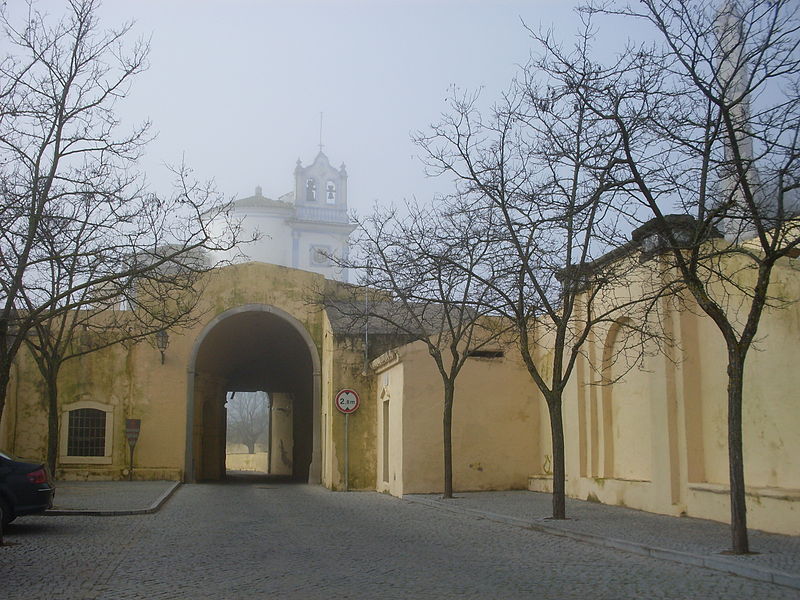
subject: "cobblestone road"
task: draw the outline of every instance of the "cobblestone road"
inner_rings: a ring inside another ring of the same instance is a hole
[[[0,553],[0,599],[42,600],[97,598],[113,600],[135,599],[350,598],[526,598],[547,599],[700,598],[775,599],[800,597],[798,591],[715,572],[631,555],[473,517],[458,515],[374,493],[335,493],[313,486],[240,483],[183,486],[158,514],[126,517],[27,517],[10,526]]]

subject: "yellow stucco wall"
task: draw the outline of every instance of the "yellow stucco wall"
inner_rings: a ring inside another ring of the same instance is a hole
[[[60,379],[61,405],[89,401],[113,406],[113,449],[110,462],[60,464],[59,477],[121,479],[129,463],[123,429],[125,417],[142,419],[142,433],[136,449],[135,477],[181,479],[186,468],[187,399],[195,393],[194,462],[204,461],[199,441],[214,432],[203,431],[202,395],[224,393],[224,383],[207,377],[193,384],[190,361],[205,329],[226,311],[253,304],[274,307],[299,322],[319,356],[318,405],[314,427],[318,427],[322,483],[333,489],[345,488],[344,416],[333,407],[334,395],[342,388],[354,388],[361,396],[360,411],[348,417],[349,489],[376,489],[396,495],[442,491],[442,381],[422,342],[397,347],[364,369],[363,343],[357,332],[346,335],[334,331],[325,313],[308,302],[312,291],[332,284],[318,275],[275,266],[251,263],[220,269],[208,278],[201,321],[190,330],[172,333],[163,366],[159,352],[148,344],[108,349],[66,364]],[[682,514],[727,521],[726,360],[722,337],[712,322],[697,310],[680,310],[664,300],[661,315],[677,346],[632,363],[614,363],[604,375],[621,381],[603,386],[604,359],[617,345],[611,325],[597,328],[589,337],[564,397],[568,495],[673,515]],[[458,379],[453,419],[455,490],[524,488],[549,491],[551,463],[549,421],[546,407],[515,350],[506,346],[504,359],[470,359]],[[755,347],[748,356],[744,396],[744,444],[750,527],[800,535],[800,405],[797,401],[800,374],[793,351],[800,336],[800,304],[766,310]],[[28,457],[44,459],[46,427],[43,391],[36,368],[23,351],[17,361],[0,430],[0,447]],[[800,299],[800,279],[795,265],[776,268],[772,290],[789,300]],[[535,354],[546,365],[551,349],[545,339]],[[631,286],[624,292],[633,295],[644,289]]]
[[[325,313],[323,317],[323,339],[321,365],[322,395],[321,412],[321,435],[322,453],[325,458],[322,465],[321,478],[324,486],[331,488],[340,481],[339,466],[339,461],[336,455],[336,446],[332,431],[331,411],[335,410],[332,401],[327,400],[333,393],[333,376],[334,362],[333,358],[334,336],[330,321]]]
[[[331,362],[330,383],[323,395],[327,424],[327,444],[330,453],[329,480],[331,489],[340,490],[345,488],[345,459],[349,461],[347,488],[353,490],[374,490],[376,485],[375,425],[377,404],[374,398],[374,378],[370,372],[364,372],[363,348],[358,335],[345,338],[334,338],[329,355]],[[357,411],[345,417],[334,405],[335,396],[341,389],[352,389],[358,393],[361,405]],[[345,423],[347,427],[347,452],[345,452]]]
[[[272,459],[270,474],[278,475],[292,475],[293,419],[293,399],[290,394],[274,393],[271,396],[271,407],[270,411],[271,419],[272,443],[270,451]]]
[[[453,484],[456,491],[496,489],[523,489],[528,477],[540,460],[538,438],[538,403],[529,377],[518,360],[512,356],[500,359],[470,359],[457,379],[453,412]],[[381,403],[389,396],[389,482],[383,483],[383,451],[379,452],[379,488],[394,494],[440,492],[443,488],[442,380],[423,342],[402,346],[396,358],[390,356],[375,362],[378,384],[375,397]],[[377,424],[379,448],[383,448],[383,411],[379,411]]]
[[[266,473],[268,468],[269,452],[257,452],[250,454],[245,451],[244,452],[226,453],[226,467],[231,470],[257,472],[262,473]]]
[[[191,364],[192,356],[207,327],[225,312],[251,305],[271,307],[295,319],[311,339],[318,357],[323,353],[324,312],[311,302],[318,291],[335,283],[327,282],[317,274],[262,263],[247,263],[215,270],[205,279],[199,322],[189,330],[171,331],[163,365],[159,351],[145,342],[129,348],[118,346],[66,363],[59,378],[61,406],[82,399],[100,402],[113,406],[113,456],[109,464],[59,464],[58,476],[68,478],[93,478],[112,479],[124,477],[128,464],[128,450],[124,435],[124,418],[139,418],[142,422],[135,458],[135,477],[179,479],[185,475],[187,399],[192,393],[202,395],[204,390],[213,395],[224,390],[224,381],[202,380],[195,389]],[[43,393],[38,372],[23,351],[17,362],[18,376],[9,388],[9,399],[0,430],[0,446],[18,454],[44,460],[46,428]],[[370,451],[370,438],[374,438],[374,419],[366,408],[364,417],[354,416],[351,423],[351,453],[356,466],[351,472],[356,487],[374,488],[374,451]],[[363,397],[369,396],[369,383],[364,380],[355,381],[342,369],[346,359],[337,359],[338,371],[326,387],[324,397],[319,384],[317,402],[331,403],[331,385],[357,385],[367,390]],[[203,415],[199,397],[195,397],[195,438],[211,435],[202,429]],[[195,443],[195,463],[199,462],[201,451]],[[321,427],[318,414],[314,414],[315,427]],[[373,464],[365,466],[365,451]],[[357,359],[359,377],[363,360]],[[326,460],[337,460],[335,453]],[[357,356],[360,350],[354,349],[351,354]]]
[[[376,393],[378,406],[377,415],[377,465],[378,491],[387,492],[396,496],[403,496],[404,472],[403,453],[405,432],[403,415],[404,387],[404,365],[397,352],[391,351],[377,361],[379,365],[376,369],[377,389]]]
[[[674,515],[683,514],[722,521],[729,521],[727,437],[727,358],[724,342],[718,328],[696,308],[688,311],[662,300],[662,317],[677,346],[641,359],[615,385],[598,385],[604,351],[615,342],[608,328],[600,328],[591,335],[585,347],[586,359],[580,361],[565,397],[565,431],[567,447],[567,491],[572,496]],[[762,318],[756,345],[747,356],[743,408],[745,473],[748,490],[748,524],[755,529],[800,534],[800,405],[796,402],[800,379],[793,351],[800,336],[800,304],[794,303],[767,311]],[[795,266],[782,265],[775,269],[772,292],[788,300],[800,300],[800,280]],[[550,491],[550,482],[535,472],[529,489]],[[549,444],[543,438],[542,452],[548,452]],[[611,368],[625,371],[621,363]]]

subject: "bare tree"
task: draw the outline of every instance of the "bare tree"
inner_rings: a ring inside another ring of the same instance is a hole
[[[697,307],[719,328],[727,350],[728,446],[732,548],[735,553],[749,552],[742,445],[742,407],[746,358],[754,343],[765,307],[778,307],[798,299],[783,297],[769,286],[774,267],[798,255],[800,240],[800,195],[797,188],[800,181],[800,22],[797,3],[790,0],[699,1],[643,0],[634,4],[593,6],[589,10],[623,16],[651,26],[661,41],[655,46],[629,47],[611,77],[580,99],[595,114],[616,126],[629,175],[631,202],[642,218],[655,220],[642,234],[645,245],[668,261]],[[565,59],[565,68],[576,75],[582,67]]]
[[[479,95],[455,93],[450,103],[451,112],[418,139],[431,174],[453,176],[461,197],[469,201],[474,219],[483,223],[492,241],[493,251],[485,257],[494,265],[475,272],[480,281],[489,291],[482,299],[514,325],[519,351],[531,377],[547,403],[552,441],[553,495],[552,518],[565,519],[565,469],[562,397],[589,334],[598,324],[616,319],[621,311],[652,307],[654,296],[634,297],[630,292],[635,270],[626,258],[634,246],[626,240],[619,188],[623,184],[620,137],[613,127],[585,107],[580,98],[607,76],[590,59],[591,23],[587,18],[576,45],[568,54],[576,69],[566,72],[550,48],[548,34],[534,34],[542,43],[543,55],[532,60],[505,96],[488,111],[478,109]],[[625,344],[642,352],[644,319],[635,321],[641,330],[625,338]]]
[[[353,288],[350,298],[327,299],[328,309],[353,318],[354,325],[377,323],[384,329],[399,333],[408,341],[422,341],[435,363],[443,385],[443,498],[453,498],[452,422],[457,378],[472,352],[496,342],[502,331],[495,320],[487,318],[486,304],[482,298],[487,289],[476,275],[491,245],[484,231],[471,221],[463,206],[450,204],[441,206],[436,210],[409,204],[403,217],[396,209],[375,208],[374,214],[358,225],[355,257],[348,260],[346,266],[358,274],[359,288]]]
[[[229,442],[245,444],[250,454],[255,453],[255,444],[267,434],[269,414],[269,400],[264,392],[233,392],[228,396],[227,407],[227,437]]]
[[[204,257],[207,250],[228,249],[236,242],[236,227],[214,238],[207,228],[212,219],[226,220],[226,201],[207,187],[193,181],[185,166],[176,170],[178,185],[174,194],[165,197],[148,193],[134,166],[149,137],[149,122],[123,133],[114,111],[116,102],[125,97],[133,78],[146,67],[147,42],[137,41],[128,52],[124,44],[132,25],[103,32],[97,21],[97,0],[70,0],[64,17],[56,21],[38,11],[32,2],[21,15],[5,5],[0,11],[0,23],[9,52],[0,63],[0,354],[0,418],[3,410],[12,361],[28,333],[39,366],[51,386],[64,359],[88,349],[75,350],[75,334],[87,327],[105,331],[95,336],[93,349],[126,340],[133,341],[189,320],[195,301],[197,276],[210,268]],[[57,434],[51,427],[49,447],[52,455]],[[126,297],[131,310],[119,311],[119,302]]]
[[[197,324],[202,314],[197,307],[204,288],[203,276],[209,268],[205,257],[195,252],[187,252],[174,257],[156,270],[149,267],[154,260],[174,252],[175,248],[148,249],[147,255],[137,258],[133,249],[123,258],[132,268],[128,275],[102,280],[120,266],[117,262],[109,265],[110,253],[106,250],[116,242],[119,213],[107,213],[107,207],[86,197],[63,203],[58,214],[49,214],[40,220],[38,253],[43,258],[36,268],[46,266],[48,272],[40,271],[31,285],[22,287],[19,292],[24,314],[33,324],[25,341],[45,382],[48,412],[47,459],[51,472],[55,473],[59,434],[58,401],[58,376],[64,362],[117,344],[132,345],[152,338],[155,333],[185,329]],[[215,192],[207,186],[193,188],[185,170],[179,173],[176,195],[196,205],[206,205]],[[94,286],[81,285],[92,281]]]

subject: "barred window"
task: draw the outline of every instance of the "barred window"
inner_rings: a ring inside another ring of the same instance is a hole
[[[67,452],[68,456],[105,456],[106,427],[106,412],[102,410],[89,408],[84,408],[69,411]]]

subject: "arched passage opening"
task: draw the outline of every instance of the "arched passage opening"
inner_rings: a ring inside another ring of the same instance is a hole
[[[200,335],[193,350],[189,376],[187,427],[186,481],[220,480],[225,474],[226,418],[226,402],[231,392],[264,391],[290,414],[291,448],[281,448],[280,458],[295,481],[319,482],[319,427],[317,421],[319,410],[319,359],[316,347],[302,324],[289,314],[274,307],[262,305],[248,305],[227,311],[213,320]]]

